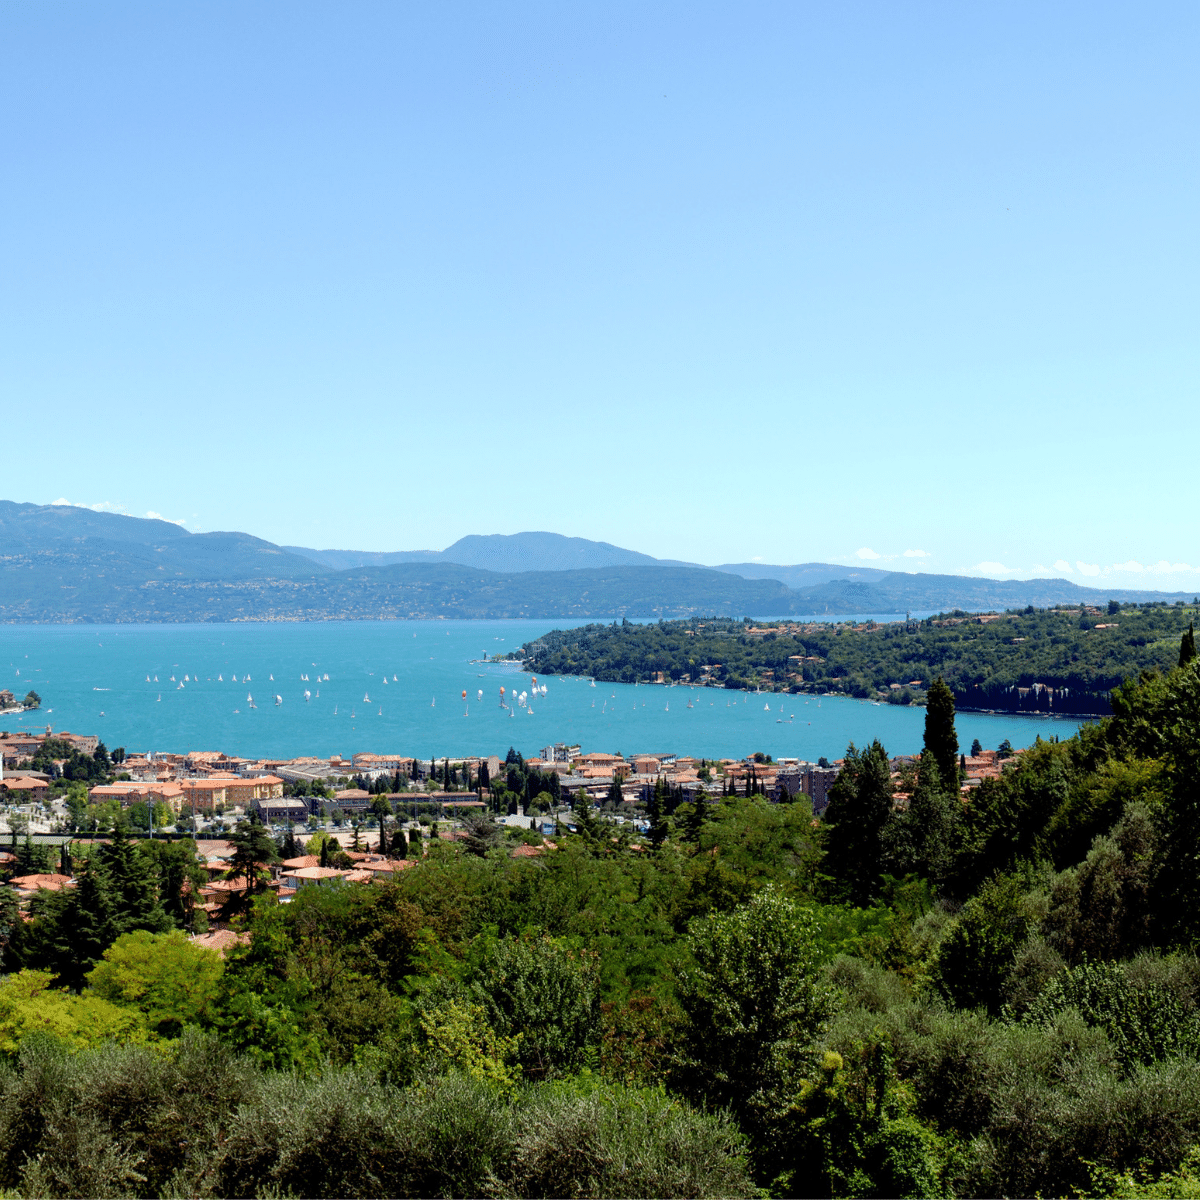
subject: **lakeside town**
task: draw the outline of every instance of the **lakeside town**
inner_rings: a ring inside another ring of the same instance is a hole
[[[464,839],[471,819],[492,820],[514,857],[532,857],[558,848],[554,837],[576,832],[581,808],[608,822],[632,847],[649,829],[655,794],[671,794],[677,806],[710,797],[758,795],[775,804],[804,799],[819,819],[843,763],[751,754],[741,759],[702,759],[667,751],[621,755],[564,743],[549,744],[527,759],[513,748],[504,756],[449,756],[421,759],[398,753],[359,752],[351,756],[251,759],[217,751],[109,753],[96,734],[57,733],[48,725],[43,733],[0,731],[0,814],[10,845],[0,852],[0,867],[26,912],[39,893],[75,886],[75,860],[87,858],[93,845],[104,843],[115,824],[134,835],[195,839],[198,861],[209,877],[193,901],[201,917],[195,939],[218,950],[234,942],[228,926],[229,900],[248,890],[247,879],[230,874],[236,846],[227,836],[249,819],[296,852],[271,865],[269,886],[284,903],[302,887],[330,883],[365,884],[417,865],[434,844]],[[960,760],[960,788],[963,798],[1021,754],[1007,746],[986,751],[976,743]],[[917,756],[890,759],[894,806],[903,812]],[[73,761],[112,763],[108,781],[88,784],[70,778]]]

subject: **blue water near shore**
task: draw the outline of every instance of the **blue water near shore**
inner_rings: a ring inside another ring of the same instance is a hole
[[[863,745],[878,737],[892,755],[920,751],[925,710],[843,699],[732,692],[714,689],[609,684],[564,677],[544,677],[548,692],[525,709],[500,707],[500,688],[531,691],[531,677],[513,666],[482,661],[514,651],[523,643],[567,622],[501,620],[497,621],[341,622],[271,624],[0,626],[0,684],[22,697],[31,687],[43,698],[40,712],[0,718],[0,728],[98,733],[109,747],[174,752],[213,750],[249,757],[328,756],[366,751],[419,757],[504,753],[513,745],[528,757],[552,742],[580,743],[585,751],[677,753],[708,757],[740,757],[755,751],[810,760],[841,757],[850,741]],[[959,713],[957,735],[964,750],[976,736],[990,749],[1006,738],[1021,748],[1040,735],[1068,737],[1078,729],[1077,721],[1031,716]]]

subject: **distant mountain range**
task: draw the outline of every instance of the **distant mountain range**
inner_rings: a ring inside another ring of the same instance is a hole
[[[129,622],[514,617],[558,618],[669,617],[696,615],[798,616],[987,609],[1115,600],[1190,599],[1191,595],[1083,588],[1064,580],[1002,581],[950,575],[911,574],[822,563],[782,566],[748,562],[711,567],[659,559],[609,544],[544,532],[464,537],[443,551],[364,552],[279,546],[244,533],[193,534],[172,523],[68,507],[0,502],[0,622]]]

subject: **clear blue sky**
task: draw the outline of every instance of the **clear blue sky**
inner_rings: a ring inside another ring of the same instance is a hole
[[[464,534],[549,529],[694,561],[859,561],[917,570],[1097,574],[1131,586],[1191,586],[1200,579],[1192,480],[1197,438],[1198,8],[1195,4],[502,4],[9,1],[0,12],[0,377],[5,435],[2,496],[101,505],[317,547],[441,548]]]

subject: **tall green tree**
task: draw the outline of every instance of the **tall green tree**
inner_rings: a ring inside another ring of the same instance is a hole
[[[1193,624],[1189,622],[1189,628],[1182,634],[1178,660],[1179,667],[1185,667],[1195,658],[1197,653],[1195,641]]]
[[[379,832],[379,853],[384,853],[386,849],[386,821],[393,816],[393,807],[386,795],[378,794],[374,798],[371,804],[371,812],[378,818]]]
[[[919,762],[917,783],[904,813],[894,815],[885,828],[883,835],[884,847],[883,866],[889,874],[899,876],[914,873],[939,884],[945,880],[953,864],[962,807],[958,794],[945,790],[936,764],[930,751],[923,751]]]
[[[826,866],[835,883],[835,890],[857,905],[868,905],[878,892],[883,860],[883,832],[891,818],[893,801],[889,762],[883,745],[877,740],[861,752],[851,743],[837,779],[830,790],[830,796],[823,820],[826,842]]]
[[[953,694],[940,675],[930,686],[927,697],[924,740],[924,748],[932,754],[943,784],[948,789],[957,789],[958,772],[957,767],[958,744],[954,721],[955,709]]]
[[[99,861],[88,861],[76,880],[76,887],[39,898],[29,941],[30,958],[54,971],[57,985],[77,990],[82,988],[86,975],[95,965],[120,932],[106,869]]]
[[[831,995],[821,976],[816,922],[811,911],[786,898],[779,889],[772,885],[736,909],[693,922],[687,941],[695,965],[680,972],[676,993],[686,1019],[677,1060],[676,1081],[685,1093],[713,1108],[729,1108],[747,1133],[764,1133],[799,1090],[812,1041],[831,1012]]]
[[[698,789],[692,802],[690,809],[684,817],[683,837],[689,842],[699,845],[700,838],[705,824],[709,816],[709,806],[706,794],[703,789]]]
[[[247,822],[241,822],[230,838],[235,850],[227,877],[231,879],[245,878],[246,886],[243,892],[231,892],[225,907],[227,913],[232,914],[248,910],[255,896],[266,892],[271,876],[269,866],[279,860],[278,849],[273,839],[260,821],[253,819]]]
[[[648,836],[655,849],[660,848],[666,840],[669,830],[665,813],[666,789],[663,779],[660,775],[656,780],[647,803],[647,809],[650,825]]]
[[[174,924],[162,908],[158,874],[154,863],[125,836],[119,825],[114,830],[110,841],[100,847],[99,858],[105,876],[117,935],[139,929],[166,933]]]
[[[591,800],[587,793],[582,790],[576,794],[572,804],[572,811],[575,818],[578,832],[594,845],[599,845],[601,834],[601,824],[592,811]]]

